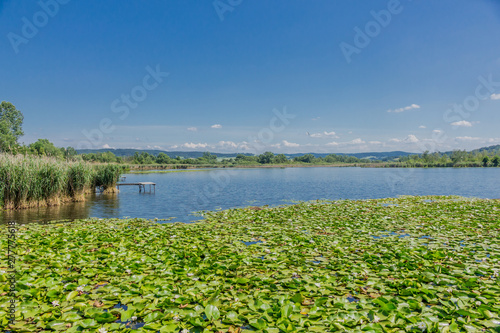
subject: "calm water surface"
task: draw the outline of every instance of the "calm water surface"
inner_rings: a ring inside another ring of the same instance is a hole
[[[139,193],[137,185],[121,187],[120,193],[115,195],[96,194],[84,203],[72,203],[57,207],[33,209],[11,212],[0,212],[0,222],[4,223],[13,219],[20,223],[39,222],[60,219],[72,219],[92,217],[104,218],[119,217],[166,218],[174,217],[174,221],[190,222],[201,218],[190,213],[197,211],[224,209],[236,207],[289,204],[293,200],[340,199],[360,199],[394,197],[400,195],[459,195],[468,197],[491,198],[500,198],[500,168],[469,168],[455,169],[451,168],[433,169],[326,168],[246,169],[218,169],[190,172],[181,172],[157,174],[126,174],[126,182],[156,182],[156,193]]]

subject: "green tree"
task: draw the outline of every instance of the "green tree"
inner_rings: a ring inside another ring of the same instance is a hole
[[[0,104],[0,151],[5,151],[9,152],[18,146],[18,139],[24,134],[22,130],[22,125],[24,117],[21,111],[17,110],[14,105],[9,102],[3,101]]]
[[[297,157],[294,158],[295,161],[307,163],[312,163],[316,160],[315,159],[314,155],[310,154],[305,154],[305,155]]]
[[[156,158],[156,163],[161,164],[168,164],[172,163],[172,159],[166,154],[162,152],[160,152]]]
[[[459,150],[453,150],[450,157],[454,165],[465,160],[466,158],[467,153],[464,149],[463,151]]]
[[[64,152],[64,157],[67,159],[72,159],[77,155],[77,151],[72,147],[67,147]]]
[[[498,156],[494,156],[492,160],[492,164],[494,167],[498,167],[500,164],[500,157]]]
[[[212,154],[209,152],[204,152],[202,157],[201,158],[205,160],[206,160],[207,163],[213,164],[217,162],[217,156]]]
[[[487,167],[489,163],[489,158],[488,156],[484,156],[483,160],[482,158],[482,163],[484,167]]]
[[[266,152],[264,153],[259,155],[258,158],[258,163],[263,164],[269,164],[273,162],[275,156],[274,155],[272,152]]]
[[[283,154],[279,154],[277,155],[276,155],[274,159],[274,163],[280,164],[287,163],[288,161],[287,157]]]
[[[28,146],[33,153],[42,156],[59,157],[63,157],[63,152],[47,139],[40,139],[33,143]]]

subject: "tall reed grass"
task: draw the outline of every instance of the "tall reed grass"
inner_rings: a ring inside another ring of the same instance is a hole
[[[96,187],[101,187],[108,192],[116,191],[115,186],[123,170],[122,166],[111,164],[92,164],[85,162],[66,162],[51,158],[31,156],[0,154],[0,207],[7,209],[16,209],[43,206],[57,205],[66,201],[84,201],[86,193],[94,191]]]

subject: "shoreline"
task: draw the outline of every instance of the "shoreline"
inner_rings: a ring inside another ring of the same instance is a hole
[[[160,171],[181,172],[184,170],[191,170],[204,169],[208,170],[219,169],[245,169],[264,168],[262,169],[271,168],[303,168],[326,167],[342,168],[343,167],[375,168],[407,169],[432,169],[436,168],[457,169],[465,168],[476,169],[482,169],[499,168],[497,167],[467,166],[418,166],[396,165],[388,163],[384,164],[372,163],[368,164],[358,163],[354,163],[350,164],[283,164],[261,165],[236,165],[232,166],[220,165],[202,165],[198,166],[188,165],[156,165],[152,164],[146,165],[126,165],[129,169],[129,173],[141,173],[141,171]]]

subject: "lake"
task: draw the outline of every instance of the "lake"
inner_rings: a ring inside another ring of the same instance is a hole
[[[316,167],[314,168],[217,169],[189,172],[138,174],[126,174],[126,182],[156,182],[156,193],[139,193],[138,186],[123,186],[119,194],[112,195],[98,194],[90,196],[88,201],[81,203],[71,203],[56,207],[47,207],[17,211],[0,212],[0,222],[4,223],[9,220],[15,220],[19,223],[40,222],[53,220],[95,217],[101,218],[126,217],[156,218],[160,219],[174,217],[173,221],[190,222],[201,218],[190,214],[195,211],[225,209],[236,207],[289,204],[293,201],[304,201],[322,199],[363,199],[393,197],[401,195],[455,195],[484,198],[500,198],[500,168],[440,168],[418,169],[390,168]]]

